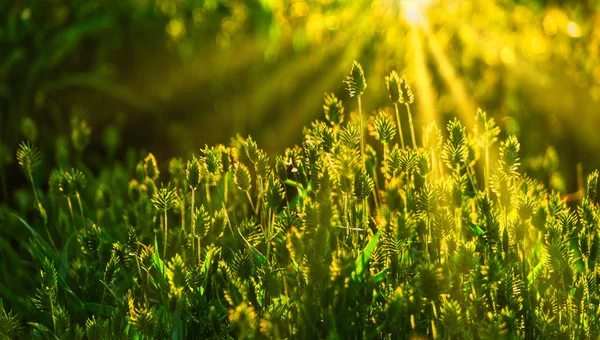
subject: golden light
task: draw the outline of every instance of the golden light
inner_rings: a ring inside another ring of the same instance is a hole
[[[428,9],[432,2],[432,0],[405,0],[401,2],[401,6],[402,14],[407,23],[413,26],[418,26],[423,25],[427,23],[426,13]]]

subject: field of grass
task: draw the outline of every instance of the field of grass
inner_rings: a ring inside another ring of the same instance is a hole
[[[598,274],[599,172],[590,173],[582,191],[563,197],[520,171],[520,143],[514,135],[506,136],[482,109],[475,111],[471,128],[454,118],[446,127],[413,125],[411,109],[414,99],[410,80],[393,72],[385,78],[390,102],[375,114],[367,114],[360,99],[369,88],[361,66],[355,62],[344,82],[352,100],[343,104],[333,92],[324,96],[323,117],[303,129],[304,141],[270,158],[251,137],[236,136],[228,145],[206,146],[198,152],[169,160],[157,160],[152,153],[132,154],[123,162],[111,163],[95,174],[81,161],[93,131],[84,120],[73,119],[71,139],[64,153],[50,160],[30,139],[22,142],[15,154],[30,189],[17,192],[18,207],[2,209],[0,337],[11,339],[213,338],[278,339],[420,338],[465,339],[596,339],[600,336]],[[415,129],[424,138],[416,140]]]
[[[312,339],[600,339],[600,171],[600,114],[600,2],[592,0],[43,0],[0,1],[0,339]]]

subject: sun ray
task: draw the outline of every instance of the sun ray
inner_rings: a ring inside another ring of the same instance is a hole
[[[411,69],[414,71],[413,77],[416,87],[415,94],[417,98],[416,102],[418,109],[417,121],[420,121],[420,126],[425,127],[433,121],[436,125],[441,126],[440,118],[437,110],[435,107],[436,99],[436,95],[431,84],[431,79],[426,61],[426,55],[423,48],[422,29],[414,28],[409,31],[409,40],[412,47],[410,59],[412,65]]]
[[[321,98],[325,92],[331,92],[331,89],[337,88],[341,83],[338,79],[343,79],[343,75],[348,72],[348,67],[354,59],[359,59],[362,51],[368,38],[361,34],[356,33],[365,30],[365,26],[369,24],[369,16],[357,16],[358,19],[350,30],[344,33],[345,39],[338,41],[336,51],[343,51],[334,63],[329,67],[329,71],[321,74],[318,81],[315,82],[303,92],[303,100],[297,98],[296,105],[290,109],[290,113],[284,117],[281,118],[274,129],[278,133],[270,135],[273,140],[268,140],[266,145],[275,140],[279,143],[285,142],[281,139],[286,138],[287,144],[298,137],[294,134],[296,127],[307,124],[310,120],[315,118],[315,110],[319,110],[322,104],[320,101],[316,106],[314,98]],[[355,104],[345,102],[346,110],[346,114],[350,114]],[[357,7],[356,9],[357,13],[365,8]],[[359,40],[355,37],[363,37]],[[345,43],[350,41],[353,43]]]
[[[465,125],[471,129],[474,125],[474,115],[476,111],[476,106],[469,98],[462,80],[457,75],[452,65],[440,47],[435,36],[429,27],[425,26],[423,32],[424,32],[429,49],[439,71],[447,87],[455,100],[458,110],[459,116]]]

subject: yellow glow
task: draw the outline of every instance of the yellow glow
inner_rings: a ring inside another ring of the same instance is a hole
[[[581,37],[581,32],[580,28],[578,24],[572,21],[570,21],[567,25],[567,32],[570,37],[576,38]]]
[[[546,16],[543,21],[543,25],[545,32],[549,35],[553,35],[557,33],[557,27],[556,23],[552,17],[550,16]]]
[[[402,12],[403,16],[407,23],[413,26],[419,26],[427,23],[426,12],[431,4],[432,0],[403,0],[401,3]]]

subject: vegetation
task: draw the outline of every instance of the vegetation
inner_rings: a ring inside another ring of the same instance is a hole
[[[595,339],[600,336],[598,274],[600,199],[597,170],[587,177],[587,190],[570,196],[569,201],[520,171],[520,144],[515,136],[503,136],[493,120],[480,110],[475,115],[475,126],[466,128],[457,118],[448,123],[446,135],[433,124],[423,128],[423,141],[416,141],[409,104],[414,103],[409,81],[393,72],[386,80],[391,104],[367,119],[359,101],[367,85],[361,65],[355,62],[346,83],[351,95],[358,98],[356,113],[348,111],[334,94],[325,95],[324,117],[304,129],[305,141],[272,158],[250,137],[235,136],[228,145],[207,146],[190,156],[161,163],[149,152],[123,163],[109,163],[98,173],[92,173],[80,160],[92,132],[83,121],[75,120],[67,163],[42,174],[50,160],[28,141],[21,144],[15,154],[32,189],[18,194],[22,203],[14,210],[2,209],[2,270],[0,313],[0,337],[5,338],[77,339],[146,338],[408,338],[412,336],[460,339]],[[397,144],[403,142],[402,120],[409,122],[412,147]],[[405,104],[407,115],[401,115],[397,104]]]

